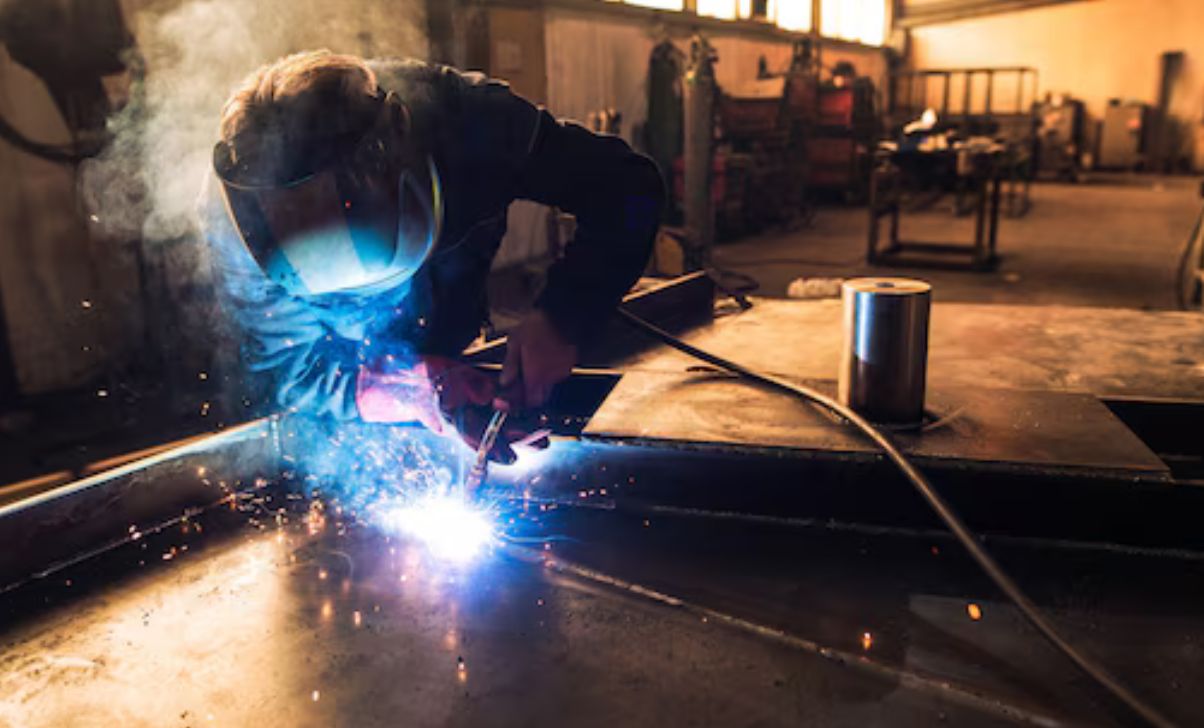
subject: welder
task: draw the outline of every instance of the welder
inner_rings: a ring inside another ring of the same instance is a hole
[[[213,160],[215,179],[202,201],[203,220],[227,307],[246,335],[242,355],[252,370],[266,375],[280,407],[345,421],[418,422],[439,433],[458,433],[474,447],[493,409],[528,412],[541,407],[639,275],[649,255],[663,204],[663,183],[655,165],[616,136],[595,134],[531,104],[499,81],[420,61],[370,61],[318,50],[285,57],[254,72],[224,105]],[[486,279],[504,233],[508,205],[519,198],[550,205],[576,216],[576,235],[547,272],[545,285],[532,310],[510,334],[501,374],[496,379],[458,360],[488,322]],[[528,428],[509,428],[493,452],[496,459],[513,459],[509,444],[530,434]]]

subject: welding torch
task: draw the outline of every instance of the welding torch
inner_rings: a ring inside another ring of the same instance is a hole
[[[475,459],[464,484],[464,494],[469,497],[480,487],[487,473],[489,455],[492,450],[508,416],[508,412],[500,409],[494,409],[491,417],[485,429],[475,454]]]

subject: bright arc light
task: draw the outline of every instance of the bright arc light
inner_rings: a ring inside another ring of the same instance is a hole
[[[437,559],[459,563],[467,563],[480,554],[493,540],[493,526],[491,516],[486,510],[474,507],[455,494],[426,496],[411,503],[397,508],[391,515],[390,524],[402,533],[423,543],[431,554]]]

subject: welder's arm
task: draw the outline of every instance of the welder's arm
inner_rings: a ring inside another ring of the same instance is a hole
[[[344,420],[357,417],[356,394],[358,355],[356,343],[331,334],[303,304],[269,282],[239,244],[210,232],[210,247],[214,257],[213,266],[224,310],[241,332],[243,360],[250,371],[265,377],[278,405],[287,409]]]
[[[536,304],[571,343],[582,346],[602,324],[638,278],[650,256],[664,203],[664,185],[656,165],[647,157],[635,152],[619,137],[593,133],[575,123],[559,122],[545,111],[539,111],[538,127],[519,177],[519,196],[559,208],[576,216],[577,230],[574,239],[548,273],[546,287]]]
[[[305,303],[294,298],[268,280],[239,241],[211,179],[199,199],[198,212],[209,246],[212,267],[224,312],[240,331],[242,359],[250,371],[264,378],[277,405],[286,409],[343,420],[361,417],[358,405],[360,370],[359,345],[328,330]],[[392,399],[400,399],[401,390],[394,385],[391,390]],[[383,397],[378,392],[375,402],[379,411]]]

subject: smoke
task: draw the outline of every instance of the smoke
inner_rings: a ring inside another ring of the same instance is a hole
[[[328,0],[203,0],[186,1],[132,0],[126,4],[137,46],[127,55],[132,81],[130,102],[108,121],[112,140],[103,154],[85,164],[81,171],[81,194],[101,232],[116,239],[173,240],[195,231],[195,204],[210,167],[212,146],[216,141],[219,115],[225,99],[240,80],[265,63],[292,52],[320,47],[370,57],[426,57],[427,45],[422,0],[388,3],[366,0],[333,3]]]

